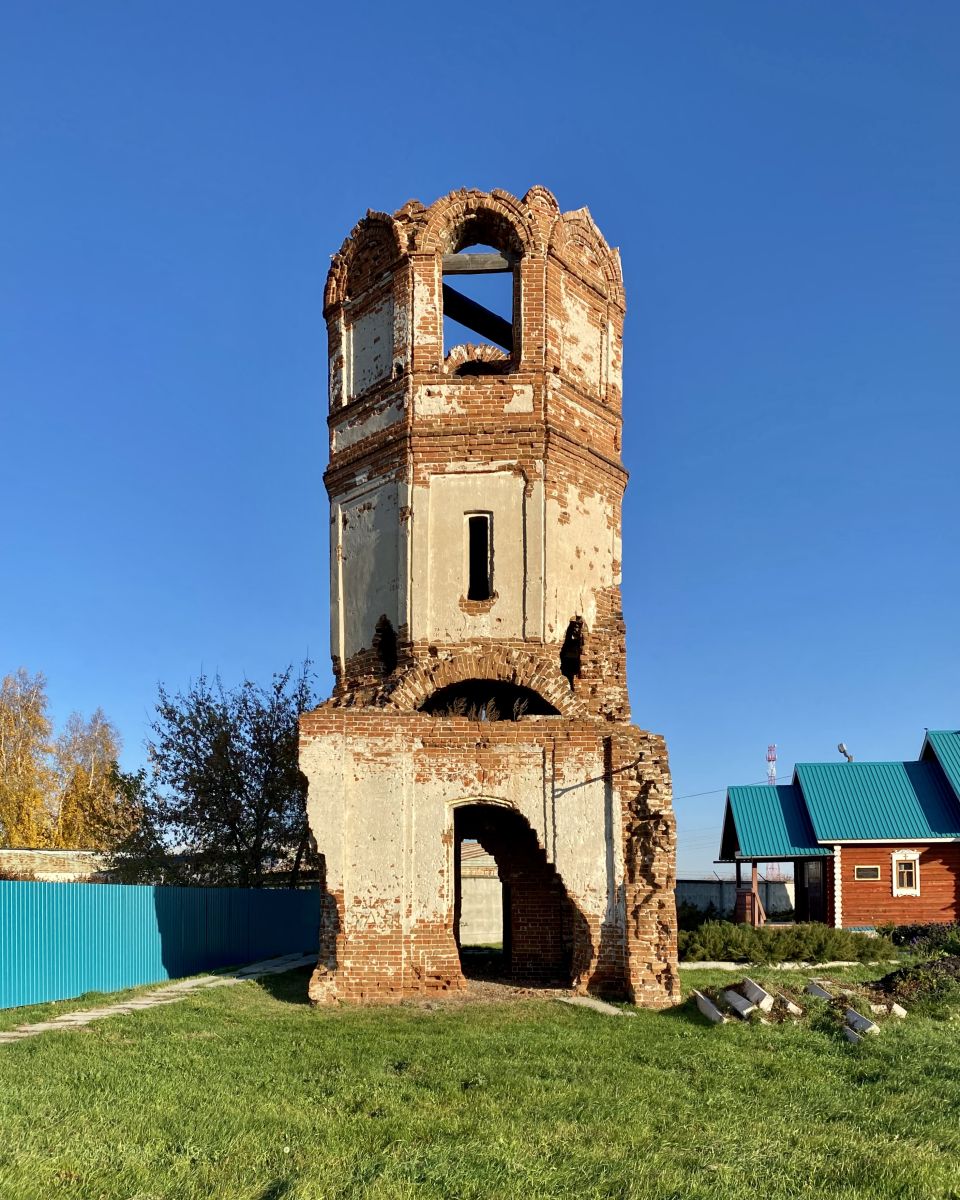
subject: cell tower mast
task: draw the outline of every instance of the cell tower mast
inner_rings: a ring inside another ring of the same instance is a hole
[[[777,758],[777,748],[776,744],[769,744],[767,750],[766,758],[768,766],[767,769],[767,784],[775,786],[777,781],[777,770],[776,766]]]

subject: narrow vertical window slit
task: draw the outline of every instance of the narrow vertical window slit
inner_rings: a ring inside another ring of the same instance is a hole
[[[468,581],[467,600],[488,600],[492,597],[491,544],[491,514],[475,514],[468,517]]]

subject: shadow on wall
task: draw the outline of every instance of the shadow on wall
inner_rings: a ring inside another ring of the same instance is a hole
[[[322,900],[319,889],[282,889],[208,888],[157,886],[152,888],[157,933],[164,972],[171,979],[213,969],[244,964],[287,954],[316,952]]]
[[[573,983],[620,994],[624,991],[621,930],[615,921],[604,921],[600,930],[599,956],[592,970],[595,944],[590,923],[566,891],[562,879],[540,846],[535,832],[526,819],[513,809],[480,803],[461,806],[455,810],[455,837],[458,848],[465,839],[478,842],[495,861],[503,889],[503,947],[500,965],[511,982],[532,986],[568,986]],[[497,974],[495,956],[461,952],[461,965],[466,973]],[[456,871],[455,938],[460,946],[461,871]]]

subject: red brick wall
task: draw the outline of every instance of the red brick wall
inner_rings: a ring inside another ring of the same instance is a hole
[[[518,975],[546,978],[572,977],[579,987],[658,1005],[677,999],[674,848],[675,826],[669,804],[670,782],[663,739],[628,726],[559,717],[518,721],[482,722],[386,709],[347,708],[329,703],[301,717],[301,747],[338,730],[397,768],[391,737],[400,729],[411,748],[414,777],[427,805],[439,780],[455,781],[464,794],[501,794],[512,774],[535,760],[548,776],[594,778],[599,768],[609,787],[609,819],[623,838],[624,878],[609,880],[616,889],[609,920],[602,919],[603,903],[591,913],[567,894],[563,880],[546,857],[543,833],[525,825],[518,836],[493,824],[491,837],[474,828],[460,828],[460,836],[475,837],[496,857],[502,878],[512,889],[513,964]],[[383,896],[384,903],[396,912],[393,930],[359,928],[334,886],[325,917],[319,996],[333,987],[338,998],[393,999],[405,994],[459,988],[463,983],[451,924],[416,921],[410,934],[401,933],[401,896]],[[320,851],[333,831],[317,825]]]
[[[957,920],[960,907],[960,843],[943,843],[923,846],[867,845],[843,846],[841,859],[842,897],[842,924],[846,927],[858,925],[907,924]],[[920,896],[894,896],[892,892],[892,853],[900,849],[909,850],[920,849]],[[854,868],[858,866],[880,866],[880,881],[855,881]]]

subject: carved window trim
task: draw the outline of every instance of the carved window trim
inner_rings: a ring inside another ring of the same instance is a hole
[[[892,893],[895,897],[920,895],[920,851],[914,850],[895,851],[891,856],[892,864]]]

